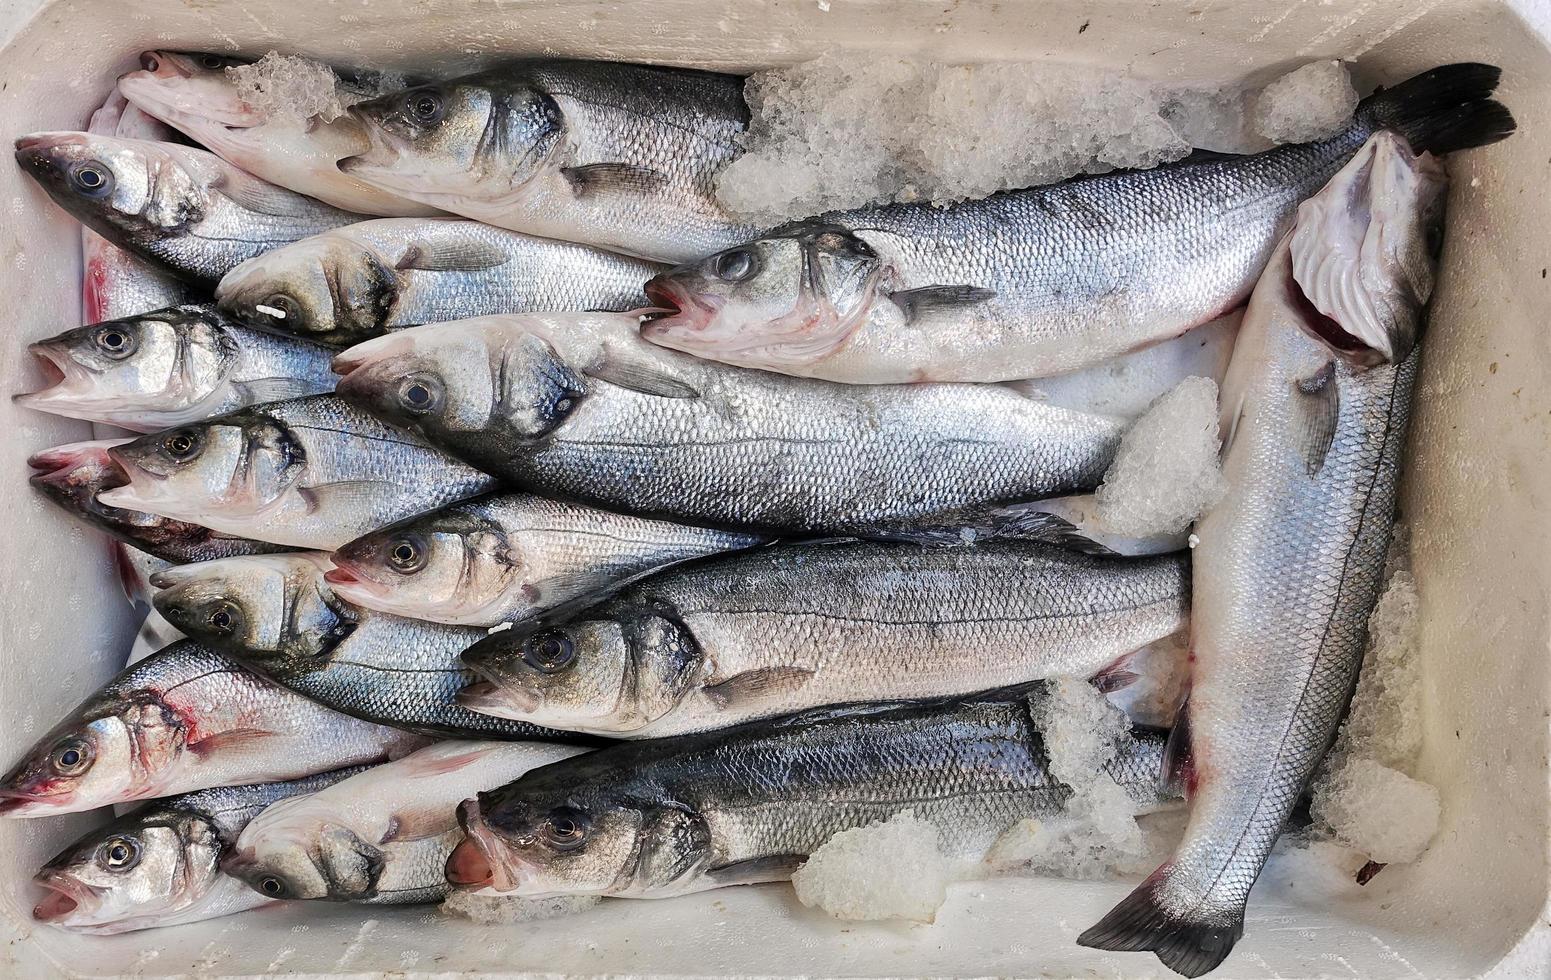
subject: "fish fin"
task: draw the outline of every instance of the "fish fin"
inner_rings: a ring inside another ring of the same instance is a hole
[[[654,396],[679,399],[700,398],[700,392],[690,384],[665,372],[660,365],[654,363],[648,358],[621,351],[617,348],[605,347],[602,359],[582,372],[587,375],[623,388]]]
[[[1171,162],[1170,166],[1181,166],[1222,162],[1228,162],[1245,159],[1246,155],[1219,151],[1196,148],[1184,157],[1178,160]]]
[[[1330,361],[1312,375],[1294,382],[1298,397],[1295,401],[1301,421],[1297,432],[1298,448],[1304,459],[1309,477],[1317,476],[1322,469],[1333,442],[1339,417],[1339,389],[1336,381],[1334,361]]]
[[[380,481],[370,480],[357,480],[355,481],[342,481],[301,488],[296,492],[307,505],[309,514],[315,514],[328,503],[343,501],[342,505],[348,507],[351,499],[359,497],[363,499],[368,496],[368,491],[375,491]]]
[[[1166,967],[1186,977],[1198,977],[1214,969],[1225,960],[1244,931],[1242,911],[1229,924],[1223,924],[1214,909],[1201,913],[1201,922],[1168,910],[1160,900],[1159,893],[1170,865],[1165,863],[1100,920],[1077,938],[1077,944],[1090,948],[1117,951],[1152,951]]]
[[[1083,534],[1077,526],[1065,518],[1040,510],[1040,501],[984,509],[942,527],[907,528],[889,529],[875,532],[872,536],[889,540],[905,541],[930,546],[973,545],[976,541],[989,539],[1039,541],[1090,554],[1111,555],[1113,551]]]
[[[705,687],[702,692],[719,708],[724,709],[734,704],[758,700],[785,692],[798,690],[812,679],[814,671],[789,665],[755,669],[734,675],[716,684]]]
[[[455,809],[434,803],[418,809],[396,811],[390,819],[388,828],[378,843],[382,845],[426,839],[445,834],[456,826]]]
[[[1159,789],[1161,793],[1172,795],[1176,794],[1188,797],[1193,779],[1193,761],[1191,751],[1191,731],[1187,698],[1180,705],[1169,733],[1163,752],[1159,777]]]
[[[327,390],[302,379],[286,377],[265,377],[236,382],[235,386],[243,392],[247,401],[253,404],[260,404],[291,399],[321,393]]]
[[[472,272],[483,271],[505,265],[509,257],[490,243],[474,241],[455,241],[410,245],[394,266],[397,271],[415,270],[434,272]]]
[[[482,758],[486,754],[487,748],[477,748],[451,755],[439,755],[433,752],[423,752],[408,758],[395,769],[395,774],[404,779],[414,779],[440,776],[456,772]]]
[[[705,876],[719,886],[732,886],[786,880],[806,862],[807,856],[799,854],[777,854],[721,865],[708,869]]]
[[[1404,136],[1415,152],[1445,153],[1495,143],[1514,133],[1516,124],[1508,108],[1490,98],[1502,77],[1500,67],[1477,63],[1458,63],[1437,67],[1365,98],[1357,109],[1358,124],[1373,130],[1392,129]]]
[[[907,320],[912,320],[932,309],[953,306],[973,305],[988,301],[997,295],[995,290],[967,285],[936,285],[914,289],[897,291],[890,294],[890,298],[903,312]]]
[[[1101,669],[1090,679],[1090,683],[1103,694],[1108,694],[1122,689],[1134,683],[1141,678],[1141,674],[1131,669],[1135,658],[1135,651],[1120,657]]]
[[[250,746],[276,736],[275,732],[267,730],[251,728],[244,728],[219,732],[187,744],[187,748],[199,757],[207,757],[216,752]]]
[[[630,190],[655,191],[667,183],[667,176],[655,169],[622,163],[599,163],[583,166],[562,168],[560,172],[570,185],[574,193],[579,197],[611,190]]]
[[[115,540],[110,543],[113,554],[115,570],[124,594],[133,608],[140,609],[151,609],[150,597],[154,589],[151,581],[144,577],[129,554],[129,546],[120,541]]]
[[[229,165],[222,168],[223,172],[216,185],[219,192],[241,208],[252,212],[279,217],[313,217],[322,205],[315,200],[269,183]]]

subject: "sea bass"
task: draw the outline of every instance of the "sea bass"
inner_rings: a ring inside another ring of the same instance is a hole
[[[119,77],[119,90],[137,107],[181,131],[233,165],[277,185],[361,215],[421,216],[439,213],[437,209],[368,184],[339,171],[339,160],[366,150],[370,144],[362,128],[348,116],[326,121],[318,117],[303,120],[288,114],[270,114],[241,100],[237,80],[228,69],[248,64],[250,60],[215,54],[153,50],[141,54],[142,69]],[[361,100],[379,93],[381,76],[335,71],[337,96],[343,104]]]
[[[192,640],[183,640],[126,669],[75,708],[0,780],[0,816],[29,817],[84,811],[110,804],[178,794],[211,787],[287,780],[338,768],[381,761],[425,745],[424,737],[358,720],[323,707],[241,667],[236,662]]]
[[[633,310],[647,304],[641,285],[662,266],[567,242],[536,238],[474,222],[455,219],[383,219],[351,225],[268,252],[231,270],[216,288],[216,301],[225,312],[256,327],[286,332],[324,343],[343,346],[358,343],[394,328],[490,314],[569,310]]]
[[[777,532],[879,535],[893,529],[982,523],[993,506],[1090,489],[1098,484],[1118,445],[1122,423],[1044,404],[997,386],[936,385],[859,388],[729,368],[654,347],[637,337],[635,318],[617,313],[491,317],[405,330],[352,348],[335,358],[339,395],[386,420],[421,431],[433,442],[524,489],[548,496],[691,523]]]
[[[219,870],[219,862],[248,822],[272,803],[291,797],[315,792],[364,770],[357,767],[286,782],[212,788],[152,802],[85,834],[42,867],[33,880],[49,892],[33,909],[33,919],[74,932],[105,935],[206,920],[269,904],[274,901]]]
[[[1367,98],[1346,131],[1324,141],[1284,146],[1252,156],[1196,158],[1151,170],[1113,173],[941,207],[904,204],[826,214],[674,270],[646,287],[659,311],[642,329],[655,343],[733,364],[851,383],[1013,380],[1073,370],[1181,333],[1244,302],[1301,201],[1325,185],[1375,131],[1388,127],[1404,135],[1418,151],[1441,153],[1493,143],[1514,131],[1512,116],[1490,97],[1501,71],[1489,65],[1457,64],[1439,67]]]
[[[451,458],[412,434],[387,426],[332,395],[321,395],[247,408],[212,419],[148,435],[107,450],[128,476],[129,484],[98,493],[100,503],[198,523],[219,531],[302,548],[334,549],[370,530],[493,489],[496,480]]]
[[[543,738],[558,735],[527,723],[494,718],[454,705],[453,698],[474,676],[459,660],[460,653],[484,635],[483,630],[430,623],[363,610],[337,598],[324,579],[329,560],[319,552],[228,559],[169,568],[152,577],[154,607],[176,628],[319,703],[364,720],[444,737]]]
[[[503,494],[468,501],[371,533],[342,547],[331,556],[335,568],[325,576],[337,596],[369,608],[437,622],[484,627],[525,620],[545,610],[577,602],[605,592],[654,569],[720,552],[754,547],[766,538],[614,513],[587,506],[523,494]]]
[[[112,243],[160,265],[190,283],[212,287],[231,267],[268,249],[362,219],[358,216],[265,182],[202,150],[179,144],[126,139],[80,132],[54,132],[28,135],[16,140],[16,159],[59,206]]]
[[[75,328],[27,347],[52,377],[47,388],[14,397],[20,405],[60,415],[117,425],[136,431],[152,431],[212,417],[250,405],[332,391],[335,379],[329,367],[332,352],[320,345],[249,328],[224,317],[209,305],[186,305],[157,310]]]
[[[485,223],[548,238],[584,243],[651,259],[677,263],[753,238],[761,230],[729,214],[716,200],[714,182],[718,171],[742,152],[738,142],[749,121],[741,77],[709,72],[633,64],[575,61],[526,61],[451,80],[414,87],[352,106],[350,114],[364,126],[372,147],[339,163],[340,170],[373,185]]]
[[[1229,494],[1197,526],[1190,691],[1173,748],[1173,774],[1189,789],[1191,819],[1175,855],[1078,941],[1111,950],[1154,950],[1166,967],[1196,977],[1221,963],[1242,933],[1246,898],[1270,850],[1337,731],[1361,664],[1368,619],[1378,596],[1392,527],[1424,306],[1431,294],[1446,177],[1430,155],[1414,156],[1399,134],[1380,132],[1299,212],[1295,228],[1277,250],[1251,301],[1223,389],[1222,423]]]
[[[468,836],[448,860],[447,875],[452,884],[538,897],[583,894],[641,898],[665,898],[717,887],[786,879],[814,850],[840,831],[887,820],[907,810],[946,829],[941,840],[955,856],[976,857],[1006,829],[1025,818],[1058,815],[1072,791],[1050,773],[1039,718],[1044,692],[1025,689],[958,700],[851,705],[747,724],[722,731],[619,744],[541,768],[464,803],[458,816]],[[1105,771],[1143,809],[1157,804],[1156,774],[1163,742],[1154,734],[1126,738]]]
[[[314,794],[295,797],[271,808],[249,823],[222,864],[223,871],[246,882],[256,896],[289,899],[319,899],[377,904],[407,904],[441,900],[450,889],[444,873],[447,858],[462,836],[457,825],[457,806],[476,793],[508,783],[533,768],[565,759],[586,750],[577,747],[539,743],[448,741],[429,746],[399,760],[368,770]]]
[[[464,660],[491,681],[466,692],[461,702],[479,710],[565,729],[638,739],[708,729],[828,704],[955,695],[1056,676],[1090,677],[1117,666],[1126,655],[1185,626],[1189,615],[1189,564],[1184,554],[1135,559],[1088,555],[1045,544],[1001,540],[963,548],[855,541],[781,546],[708,560],[643,579],[615,598],[567,620],[495,633],[464,653]]]

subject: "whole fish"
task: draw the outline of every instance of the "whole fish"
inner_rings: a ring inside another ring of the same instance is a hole
[[[338,549],[331,557],[335,568],[325,576],[337,596],[368,608],[444,623],[486,627],[527,619],[549,608],[571,604],[606,591],[654,569],[719,552],[752,547],[764,541],[761,537],[613,513],[582,505],[523,494],[503,494],[460,503],[369,534]]]
[[[99,492],[100,503],[198,523],[218,531],[296,547],[332,549],[381,526],[493,489],[496,480],[454,460],[416,436],[383,424],[333,395],[320,395],[252,407],[145,436],[107,450],[128,476],[129,484]]]
[[[747,724],[722,731],[619,744],[541,768],[464,803],[458,813],[467,836],[448,860],[447,875],[452,884],[535,897],[580,894],[659,899],[717,887],[786,879],[821,844],[840,831],[886,820],[907,810],[944,828],[943,845],[957,856],[976,857],[1004,830],[1025,818],[1058,815],[1072,791],[1049,773],[1038,711],[1044,696],[1023,690],[960,700],[851,705]],[[1156,773],[1163,741],[1155,734],[1126,739],[1105,769],[1141,809],[1157,804]]]
[[[1198,525],[1189,694],[1172,750],[1171,774],[1189,788],[1190,821],[1174,856],[1079,939],[1083,945],[1115,950],[1151,950],[1174,971],[1192,978],[1217,967],[1242,934],[1247,896],[1284,824],[1334,737],[1361,665],[1368,619],[1378,596],[1392,527],[1424,306],[1430,296],[1446,178],[1440,164],[1426,154],[1416,157],[1399,134],[1380,132],[1298,214],[1296,226],[1276,252],[1250,303],[1223,391],[1224,470],[1231,491]]]
[[[647,304],[641,285],[663,267],[586,246],[528,236],[475,222],[455,219],[383,219],[350,225],[266,253],[231,270],[217,286],[216,301],[226,313],[253,325],[336,345],[352,345],[399,327],[491,314],[557,310],[632,310]]]
[[[484,630],[423,622],[360,609],[337,598],[324,579],[329,559],[319,552],[226,559],[170,568],[152,576],[154,606],[175,628],[235,658],[273,680],[317,702],[363,720],[439,736],[502,738],[547,738],[559,735],[523,722],[485,716],[453,704],[456,693],[475,678],[458,656],[484,634]]]
[[[265,182],[203,150],[179,144],[126,139],[80,132],[52,132],[27,135],[16,140],[16,159],[59,206],[112,243],[156,263],[190,283],[212,287],[233,266],[268,249],[359,220],[358,216]]]
[[[208,418],[250,405],[332,391],[335,379],[329,368],[332,352],[319,345],[242,326],[203,304],[167,308],[76,328],[27,347],[53,376],[47,388],[13,397],[21,405],[55,414],[113,424],[136,431],[152,431]]]
[[[120,439],[66,444],[34,454],[26,462],[36,471],[28,482],[73,516],[154,557],[178,564],[239,555],[268,553],[283,550],[283,546],[230,535],[198,525],[102,503],[99,497],[103,491],[127,485],[129,478],[121,466],[109,454],[109,450],[130,440]]]
[[[646,287],[659,312],[642,330],[655,343],[733,364],[851,383],[1013,380],[1069,371],[1181,333],[1244,302],[1302,200],[1322,187],[1379,128],[1396,129],[1419,151],[1441,153],[1488,144],[1508,136],[1515,126],[1507,109],[1490,99],[1501,71],[1485,64],[1456,64],[1436,68],[1367,98],[1345,131],[1321,142],[1291,145],[1248,156],[1195,158],[1151,170],[1113,173],[951,205],[903,204],[825,214],[669,272]]]
[[[250,59],[207,53],[154,50],[141,53],[142,69],[119,77],[119,88],[132,104],[184,133],[231,164],[279,186],[361,215],[420,216],[439,213],[437,209],[370,185],[341,172],[336,164],[342,159],[365,150],[371,145],[360,125],[347,116],[326,121],[318,117],[302,120],[291,114],[270,114],[243,101],[231,69],[250,63]],[[380,92],[382,78],[371,73],[335,71],[336,93],[343,104],[364,99]]]
[[[91,830],[50,860],[33,879],[49,893],[32,910],[33,919],[74,932],[105,935],[206,920],[274,902],[219,869],[219,862],[249,821],[271,804],[296,795],[313,793],[363,770],[351,768],[285,782],[214,788],[150,802],[102,827]]]
[[[460,702],[478,710],[565,729],[636,738],[703,730],[828,704],[962,694],[1056,676],[1090,677],[1113,668],[1131,651],[1183,628],[1189,617],[1189,563],[1183,554],[1133,559],[1089,555],[1044,544],[1003,540],[959,548],[857,541],[780,546],[703,561],[646,578],[600,606],[569,619],[494,633],[464,653],[464,661],[492,681],[467,692]]]
[[[319,899],[377,904],[437,902],[451,890],[444,873],[447,858],[462,836],[457,823],[457,806],[476,793],[510,782],[533,768],[565,759],[585,750],[572,746],[538,743],[447,741],[424,748],[399,760],[369,770],[307,796],[298,796],[265,811],[248,824],[220,866],[224,872],[246,882],[255,895],[286,899]]]
[[[620,63],[540,60],[520,62],[460,78],[415,87],[354,105],[349,113],[365,127],[371,149],[339,162],[339,169],[370,184],[485,223],[548,238],[584,243],[650,259],[683,262],[755,237],[761,230],[729,214],[714,197],[718,171],[742,152],[738,142],[749,122],[741,77],[702,71]]]
[[[654,347],[637,337],[634,317],[617,313],[491,317],[406,330],[353,347],[335,358],[339,395],[388,421],[419,430],[440,446],[526,490],[549,496],[692,523],[778,532],[879,534],[902,528],[980,523],[994,506],[1096,487],[1118,445],[1121,422],[1040,403],[1001,387],[936,385],[859,388],[729,368]]]
[[[312,702],[238,665],[235,661],[192,640],[183,640],[128,668],[76,707],[65,719],[28,750],[22,759],[0,780],[0,816],[25,817],[84,811],[110,804],[171,795],[212,787],[287,780],[342,767],[381,761],[425,745],[424,737],[363,722]]]

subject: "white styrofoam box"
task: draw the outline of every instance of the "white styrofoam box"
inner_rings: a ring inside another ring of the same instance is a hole
[[[82,126],[111,83],[148,46],[261,54],[274,47],[339,63],[462,69],[514,54],[624,59],[738,70],[806,59],[830,48],[921,53],[947,61],[1052,58],[1108,65],[1144,76],[1206,82],[1268,77],[1309,58],[1354,58],[1361,81],[1392,82],[1442,62],[1483,59],[1506,69],[1500,94],[1521,124],[1511,141],[1456,159],[1444,266],[1426,344],[1404,501],[1423,601],[1427,723],[1424,775],[1443,789],[1443,827],[1419,864],[1388,869],[1365,888],[1332,887],[1274,867],[1253,895],[1245,938],[1219,975],[1241,977],[1551,976],[1551,909],[1548,905],[1548,744],[1551,740],[1548,629],[1551,408],[1551,195],[1551,2],[1533,0],[699,0],[12,0],[0,8],[0,134]],[[881,976],[930,975],[1165,976],[1151,955],[1084,951],[1072,941],[1130,888],[1130,884],[1015,880],[956,886],[933,926],[843,925],[799,906],[784,886],[728,889],[664,902],[607,902],[578,917],[519,926],[478,926],[422,908],[392,909],[301,903],[184,927],[105,938],[71,936],[30,922],[32,870],[94,817],[0,821],[0,976],[446,973]],[[23,460],[31,451],[88,435],[86,425],[27,412],[0,400],[0,507],[7,516],[0,576],[0,764],[6,764],[121,663],[132,629],[100,541],[28,491]],[[79,322],[77,227],[12,165],[0,169],[0,289],[7,311],[0,370],[9,391],[36,380],[24,344]]]

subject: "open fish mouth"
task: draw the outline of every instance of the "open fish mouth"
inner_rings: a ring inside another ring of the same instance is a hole
[[[47,923],[57,923],[79,912],[91,913],[101,904],[98,890],[66,874],[44,871],[33,880],[48,892],[32,909],[32,916],[37,921]]]
[[[149,471],[122,455],[117,448],[111,448],[107,450],[108,459],[124,474],[125,483],[100,491],[97,498],[99,503],[116,508],[151,512],[160,503],[175,500],[177,495],[163,492],[167,477]]]
[[[91,475],[104,487],[122,485],[128,482],[128,477],[108,453],[108,448],[131,440],[123,439],[68,444],[41,451],[28,457],[27,464],[34,472],[29,481],[37,486],[66,488],[84,464],[91,463],[98,470]]]
[[[28,346],[28,350],[34,358],[43,377],[43,386],[33,391],[14,395],[12,401],[25,406],[35,406],[80,397],[81,382],[86,380],[76,368],[76,362],[64,351],[45,343],[35,343]]]
[[[448,882],[459,888],[469,890],[489,889],[496,892],[508,893],[517,891],[521,881],[509,872],[502,857],[504,847],[482,818],[477,797],[463,802],[457,809],[458,821],[466,836],[453,850],[446,862],[445,875]]]
[[[525,716],[537,710],[539,706],[538,698],[519,688],[507,688],[493,680],[482,680],[465,686],[454,695],[454,704],[476,712],[497,717],[505,717],[517,720],[527,720]]]
[[[715,319],[716,310],[692,295],[685,292],[670,279],[659,276],[648,281],[642,289],[652,305],[634,312],[640,317],[641,333],[656,337],[667,337],[692,335],[711,323]]]
[[[61,801],[48,797],[19,790],[0,790],[0,817],[28,817],[48,815],[56,812],[56,805]]]
[[[141,71],[128,73],[119,79],[120,90],[129,101],[150,114],[178,128],[187,125],[218,127],[227,130],[240,130],[262,125],[268,115],[237,98],[234,88],[199,77],[199,72],[185,54],[160,50],[147,50],[140,57]]]

